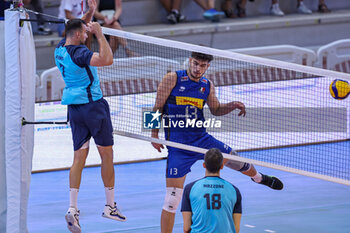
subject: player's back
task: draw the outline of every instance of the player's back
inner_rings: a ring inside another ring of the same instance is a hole
[[[84,104],[102,98],[102,91],[101,93],[99,78],[98,80],[97,68],[89,65],[93,53],[86,48],[88,47],[81,45],[76,46],[72,45],[65,46],[65,39],[62,39],[55,49],[55,60],[56,64],[62,75],[64,81],[66,85],[63,91],[62,104]]]
[[[235,229],[232,215],[234,213],[241,213],[241,196],[239,190],[230,183],[219,177],[215,176],[209,176],[194,182],[186,186],[184,196],[188,195],[189,200],[192,212],[192,221],[191,232],[223,232],[228,233],[232,232],[235,233]]]

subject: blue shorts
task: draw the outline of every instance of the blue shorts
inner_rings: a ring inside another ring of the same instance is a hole
[[[112,146],[114,142],[113,139],[113,128],[110,116],[110,112],[108,103],[105,99],[101,98],[99,100],[85,104],[72,105],[68,105],[68,119],[70,123],[72,134],[74,148],[74,152],[75,151],[81,148],[85,142],[87,142],[93,136],[96,145],[103,146]]]
[[[204,154],[193,152],[172,147],[168,147],[168,153],[166,173],[166,178],[179,178],[184,176],[191,171],[191,167],[196,161],[204,159]],[[206,149],[217,148],[224,153],[231,153],[232,148],[223,143],[212,136],[207,133],[202,137],[190,145]]]

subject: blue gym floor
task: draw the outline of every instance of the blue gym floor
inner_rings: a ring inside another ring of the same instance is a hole
[[[260,172],[277,176],[284,182],[284,189],[280,191],[272,190],[264,186],[253,183],[249,178],[239,173],[226,168],[222,170],[221,176],[237,186],[241,190],[243,201],[243,212],[241,226],[241,233],[265,233],[350,233],[350,186],[343,185],[262,167],[256,167]],[[103,185],[100,176],[100,168],[85,168],[83,172],[82,183],[79,194],[78,203],[81,212],[80,221],[82,232],[94,233],[121,232],[136,232],[149,233],[160,232],[160,215],[164,197],[166,160],[120,165],[115,165],[116,175],[116,200],[119,207],[128,218],[126,222],[119,222],[100,217],[105,203],[105,197]],[[69,204],[68,181],[69,170],[32,174],[28,211],[28,229],[30,233],[68,232],[64,216]],[[204,176],[204,170],[200,160],[192,168],[192,172],[188,174],[186,184]],[[175,222],[174,233],[182,232],[182,216],[178,210]],[[289,148],[290,151],[296,148]]]

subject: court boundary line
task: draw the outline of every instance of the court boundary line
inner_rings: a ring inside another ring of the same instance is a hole
[[[168,157],[162,157],[146,159],[135,160],[129,161],[125,161],[115,162],[112,164],[116,165],[119,165],[137,163],[150,162],[164,160]],[[36,170],[31,172],[32,174],[49,172],[53,172],[60,171],[68,170],[72,167],[63,167],[59,168],[45,169]],[[83,167],[85,168],[101,167],[101,164],[90,164],[85,166]]]

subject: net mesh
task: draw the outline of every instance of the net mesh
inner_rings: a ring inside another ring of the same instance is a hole
[[[246,117],[240,117],[237,110],[223,116],[212,116],[207,105],[203,108],[205,119],[221,123],[221,127],[208,127],[207,132],[239,152],[241,159],[253,163],[345,184],[350,184],[350,112],[350,98],[341,101],[333,99],[329,93],[329,85],[336,78],[350,80],[349,75],[315,68],[255,57],[193,45],[103,28],[105,33],[110,37],[115,36],[124,42],[114,54],[114,65],[98,68],[103,93],[110,105],[113,124],[116,133],[151,141],[151,129],[147,129],[145,113],[151,112],[155,102],[157,89],[164,76],[170,72],[188,69],[192,51],[214,55],[214,58],[204,76],[215,85],[217,98],[222,103],[237,101],[244,103],[247,109]],[[165,144],[170,142],[164,140],[164,131],[160,130],[160,141]],[[184,143],[175,147],[185,148],[188,144]],[[98,50],[96,44],[92,50]]]

